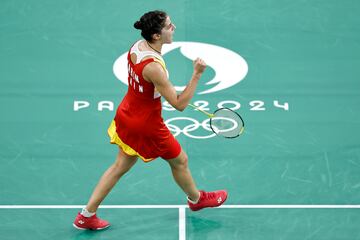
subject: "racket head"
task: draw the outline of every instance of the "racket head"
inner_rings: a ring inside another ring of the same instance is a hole
[[[210,119],[210,127],[211,129],[216,135],[221,136],[227,138],[235,138],[239,136],[243,133],[244,129],[244,122],[242,118],[238,113],[234,111],[229,108],[220,108],[215,111]]]

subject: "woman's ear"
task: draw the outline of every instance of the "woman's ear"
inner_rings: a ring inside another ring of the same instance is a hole
[[[161,39],[161,35],[157,33],[155,34],[152,35],[152,36],[154,40],[157,40]]]

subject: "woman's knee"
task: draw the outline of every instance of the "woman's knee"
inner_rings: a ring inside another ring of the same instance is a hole
[[[177,158],[169,160],[168,161],[171,167],[176,169],[183,168],[188,168],[188,157],[187,155],[183,150],[180,155]]]
[[[137,160],[137,157],[127,155],[122,152],[119,152],[119,153],[114,164],[113,165],[115,172],[121,176],[130,170]]]

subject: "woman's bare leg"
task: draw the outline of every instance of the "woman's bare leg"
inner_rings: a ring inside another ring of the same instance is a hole
[[[132,156],[126,155],[120,148],[117,155],[115,163],[108,168],[101,178],[93,192],[86,207],[89,212],[96,212],[99,206],[104,199],[115,185],[122,176],[135,164],[137,160],[137,156]]]
[[[199,191],[196,186],[194,181],[191,175],[191,173],[188,167],[188,158],[186,154],[182,149],[181,152],[177,158],[167,160],[171,168],[173,176],[176,182],[187,195],[191,200],[196,201],[199,199],[200,195]]]

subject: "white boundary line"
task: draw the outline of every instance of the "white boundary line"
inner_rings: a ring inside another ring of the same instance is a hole
[[[179,240],[185,240],[186,238],[186,211],[185,207],[180,207],[179,210]]]
[[[360,205],[223,205],[217,208],[223,208],[252,209],[347,209],[360,208]],[[189,207],[186,205],[100,205],[99,209],[100,208],[107,209],[185,209]],[[0,209],[73,209],[82,208],[86,205],[0,205]]]

